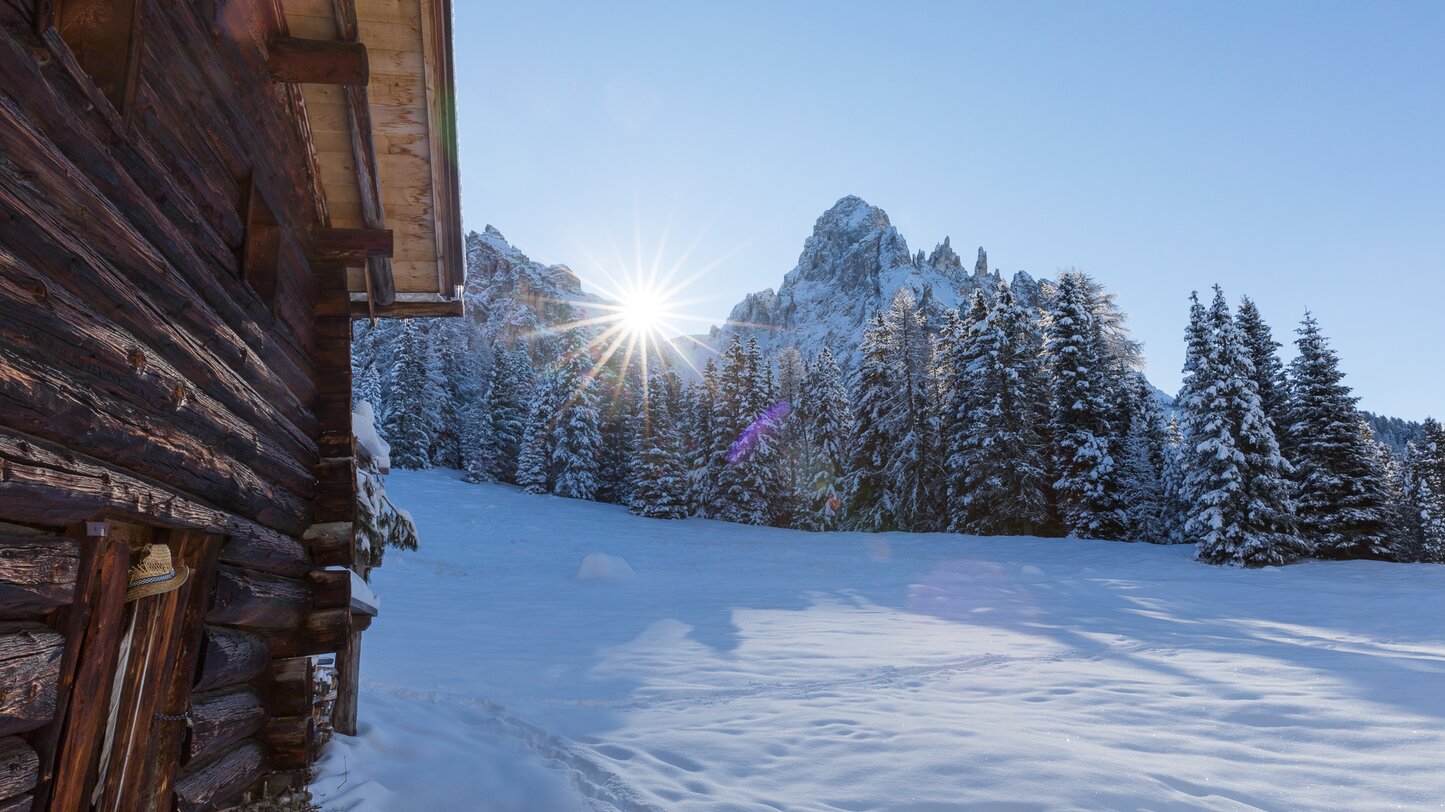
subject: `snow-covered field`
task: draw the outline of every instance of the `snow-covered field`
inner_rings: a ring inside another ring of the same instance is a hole
[[[313,791],[326,810],[583,810],[1332,809],[1445,808],[1445,566],[1319,561],[1251,572],[1192,563],[1190,549],[1116,543],[910,535],[814,534],[701,521],[667,522],[634,518],[619,508],[461,483],[454,472],[395,473],[387,482],[394,502],[412,509],[422,534],[421,552],[390,551],[374,579],[383,612],[364,640],[361,735],[329,744]]]

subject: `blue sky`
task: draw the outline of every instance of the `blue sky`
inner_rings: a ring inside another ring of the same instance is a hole
[[[1166,391],[1177,387],[1188,292],[1220,282],[1232,298],[1248,292],[1284,341],[1308,306],[1333,340],[1363,407],[1418,420],[1445,407],[1445,3],[961,3],[743,2],[483,3],[455,3],[464,220],[470,230],[492,223],[535,260],[568,263],[587,281],[639,258],[700,276],[684,292],[697,332],[722,319],[745,292],[779,285],[820,212],[853,193],[885,209],[916,252],[948,237],[966,258],[981,244],[997,268],[1049,276],[1061,267],[1080,266],[1115,288],[1149,354],[1149,376]]]

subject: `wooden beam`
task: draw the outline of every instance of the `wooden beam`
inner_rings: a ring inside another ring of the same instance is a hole
[[[369,229],[386,229],[386,220],[380,189],[377,154],[374,143],[367,87],[354,85],[345,87],[343,94],[346,109],[363,221]],[[395,285],[392,272],[390,254],[385,257],[371,257],[367,259],[368,289],[368,300],[379,306],[391,305],[395,298]],[[334,14],[341,40],[359,43],[359,28],[354,0],[333,0]]]
[[[369,70],[367,50],[361,42],[314,40],[289,37],[276,37],[269,41],[267,47],[267,66],[273,79],[278,82],[355,86],[365,86],[369,80]]]
[[[464,314],[464,304],[462,299],[451,301],[400,301],[386,306],[376,305],[374,314],[376,318],[450,317],[458,317]],[[351,305],[351,319],[369,318],[371,314],[367,302],[353,301]]]
[[[325,262],[369,260],[373,258],[388,258],[392,255],[394,246],[393,232],[386,229],[367,229],[322,228],[312,232],[312,260]]]

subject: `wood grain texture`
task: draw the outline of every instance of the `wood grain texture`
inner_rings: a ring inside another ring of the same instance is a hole
[[[54,718],[64,641],[61,636],[42,624],[17,622],[0,623],[0,735],[28,732],[47,724]]]
[[[14,617],[42,613],[72,601],[80,565],[80,546],[73,540],[49,534],[25,534],[0,532],[0,617]]]

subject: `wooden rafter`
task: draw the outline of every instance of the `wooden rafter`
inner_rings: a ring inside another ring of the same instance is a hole
[[[349,85],[342,88],[355,165],[363,222],[368,229],[385,230],[387,226],[380,188],[380,181],[370,113],[368,93],[365,85]],[[369,280],[369,300],[380,306],[386,306],[395,302],[395,288],[390,257],[369,257],[365,263]],[[355,43],[360,42],[355,0],[334,0],[334,12],[341,41]]]

